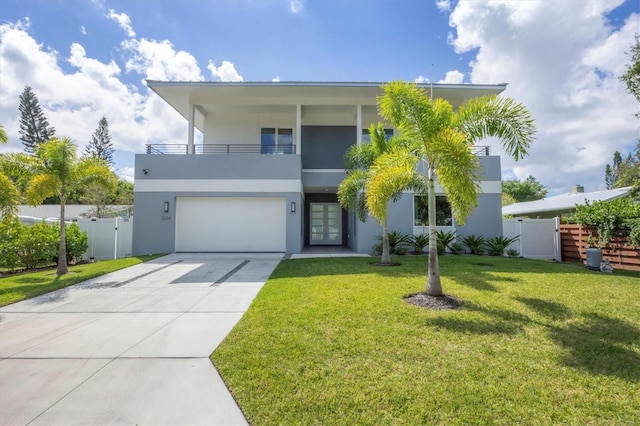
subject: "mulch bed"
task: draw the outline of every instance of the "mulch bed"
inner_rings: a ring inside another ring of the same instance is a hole
[[[416,293],[407,296],[403,299],[407,302],[420,307],[439,310],[450,309],[458,309],[464,302],[460,299],[450,295],[436,296],[430,296],[424,293]]]

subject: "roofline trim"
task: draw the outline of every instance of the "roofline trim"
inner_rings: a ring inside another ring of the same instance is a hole
[[[242,87],[345,87],[378,87],[390,82],[357,82],[305,81],[282,81],[278,82],[266,81],[228,82],[210,81],[167,81],[146,79],[147,86],[152,87],[203,86]],[[416,83],[418,87],[425,88],[437,87],[444,88],[489,89],[506,89],[508,83],[492,84],[461,84],[427,83]]]

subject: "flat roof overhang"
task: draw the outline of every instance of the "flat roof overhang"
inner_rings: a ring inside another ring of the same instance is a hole
[[[195,105],[200,114],[205,117],[221,105],[236,106],[244,105],[248,106],[267,105],[279,106],[288,105],[376,105],[376,97],[382,93],[381,86],[386,82],[260,82],[162,81],[148,80],[146,85],[188,120],[190,105]],[[417,84],[422,88],[433,92],[433,98],[444,98],[456,107],[475,97],[486,95],[497,95],[506,89],[507,84],[484,85],[460,84]],[[203,120],[196,120],[196,127],[202,130]]]

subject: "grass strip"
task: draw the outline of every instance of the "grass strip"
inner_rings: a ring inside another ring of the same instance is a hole
[[[282,261],[244,316],[216,351],[210,357],[252,425],[297,424],[368,425],[377,424],[440,424],[444,425],[507,424],[636,424],[640,416],[640,282],[638,274],[606,274],[588,271],[577,266],[535,260],[469,256],[442,256],[440,260],[444,291],[465,300],[462,308],[452,311],[434,311],[409,305],[402,296],[425,289],[427,259],[423,257],[397,257],[400,267],[386,268],[371,266],[372,259],[358,258],[299,259]]]
[[[0,278],[0,306],[4,306],[69,286],[93,278],[163,256],[165,254],[155,254],[111,260],[101,261],[70,266],[67,274],[57,277],[55,268],[34,272],[11,275]]]

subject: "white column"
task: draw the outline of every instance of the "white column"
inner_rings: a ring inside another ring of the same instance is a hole
[[[362,106],[363,105],[359,104],[357,105],[356,114],[357,138],[357,144],[359,147],[362,143]]]
[[[302,117],[302,108],[300,104],[296,105],[296,125],[295,136],[296,154],[300,155],[302,150],[301,147],[301,131],[302,123],[301,125]]]
[[[188,141],[187,154],[195,154],[194,138],[195,118],[195,106],[192,104],[190,104],[188,122]]]

